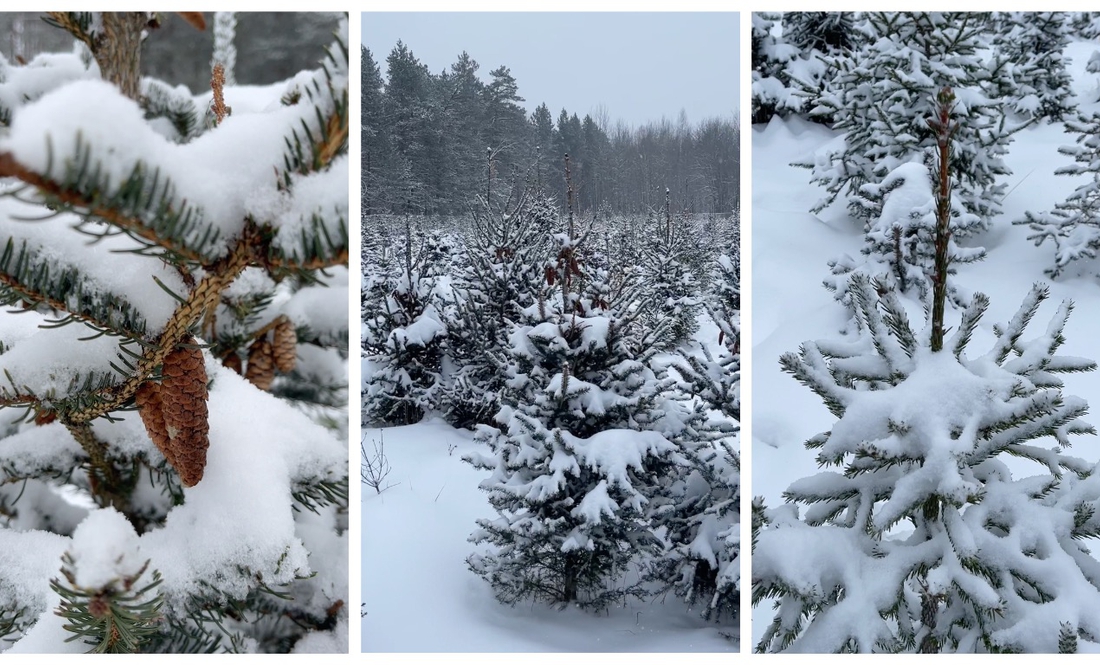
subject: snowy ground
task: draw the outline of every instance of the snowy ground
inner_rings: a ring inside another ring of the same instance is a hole
[[[819,398],[779,369],[778,359],[783,352],[797,351],[802,341],[836,337],[846,320],[845,310],[820,283],[828,274],[827,260],[844,253],[859,255],[862,228],[848,217],[841,202],[816,215],[807,212],[825,192],[809,183],[809,171],[788,166],[837,137],[827,128],[796,119],[774,120],[766,126],[754,126],[752,139],[753,171],[752,239],[753,307],[751,319],[753,348],[752,495],[765,497],[770,507],[782,503],[781,493],[792,481],[819,472],[812,453],[801,446],[806,439],[829,428],[834,421]],[[1053,175],[1054,169],[1072,164],[1072,158],[1058,154],[1057,149],[1074,141],[1060,123],[1030,128],[1017,135],[1006,160],[1011,170],[1002,215],[995,219],[991,229],[975,241],[989,250],[985,261],[959,267],[956,284],[991,296],[991,305],[970,347],[976,353],[989,349],[994,324],[1008,320],[1036,280],[1051,284],[1051,296],[1040,310],[1026,337],[1037,336],[1063,299],[1070,298],[1077,304],[1065,330],[1064,354],[1100,360],[1096,331],[1100,329],[1100,284],[1095,277],[1067,275],[1052,283],[1042,272],[1054,262],[1051,243],[1038,248],[1026,239],[1030,229],[1010,223],[1023,217],[1024,210],[1049,211],[1080,183],[1072,177]],[[1083,71],[1096,43],[1075,43],[1066,48],[1082,112],[1092,112],[1100,91],[1100,77]],[[1100,371],[1064,376],[1067,394],[1083,397],[1100,410]],[[762,603],[753,613],[752,646],[756,644],[771,618],[771,603]],[[1100,438],[1089,436],[1076,438],[1075,454],[1087,459],[1100,459]],[[1013,471],[1030,476],[1036,469],[1022,462]],[[919,308],[913,308],[910,319],[918,321]],[[1095,414],[1089,422],[1100,424]]]
[[[488,584],[467,569],[465,560],[475,547],[465,540],[474,529],[476,519],[494,515],[484,493],[477,488],[485,473],[462,461],[462,456],[476,449],[469,432],[457,430],[437,419],[413,426],[364,430],[369,453],[371,440],[383,435],[386,454],[392,469],[382,494],[363,486],[362,595],[366,615],[362,621],[362,650],[368,652],[736,652],[735,644],[724,638],[715,625],[706,623],[674,597],[636,602],[598,616],[570,608],[562,611],[539,605],[502,606],[494,597]]]

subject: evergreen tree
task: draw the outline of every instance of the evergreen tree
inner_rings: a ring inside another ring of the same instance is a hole
[[[661,213],[651,215],[638,261],[643,272],[644,296],[653,303],[649,319],[652,326],[661,321],[668,334],[660,342],[663,349],[674,349],[688,340],[698,329],[697,315],[700,303],[700,290],[691,265],[701,252],[696,240],[696,233],[687,217],[672,214],[669,192],[666,188],[665,205]]]
[[[1000,26],[991,44],[1015,66],[1011,77],[1006,77],[1000,94],[1022,118],[1059,121],[1075,110],[1071,82],[1063,52],[1069,40],[1067,33],[1068,16],[1063,12],[1006,12],[999,14]]]
[[[1095,370],[1093,361],[1057,355],[1072,304],[1064,301],[1041,336],[1023,342],[1023,333],[1049,292],[1036,284],[1007,325],[993,327],[996,340],[988,354],[970,359],[967,348],[990,301],[976,293],[949,340],[945,323],[952,197],[949,166],[955,127],[950,118],[950,90],[937,96],[937,113],[929,123],[936,139],[934,290],[926,327],[916,332],[894,290],[859,273],[852,278],[851,291],[866,333],[854,341],[814,341],[780,358],[781,367],[816,393],[837,420],[833,428],[808,440],[820,466],[843,467],[794,482],[783,495],[793,505],[771,511],[754,501],[753,532],[753,602],[775,598],[777,613],[757,646],[757,651],[864,652],[968,652],[1053,651],[1059,645],[1059,621],[1067,617],[1085,634],[1095,634],[1100,578],[1079,540],[1099,534],[1093,496],[1076,490],[1074,477],[1087,479],[1095,466],[1065,453],[1072,435],[1096,432],[1081,420],[1088,408],[1084,400],[1062,394],[1059,373]],[[1009,455],[1039,464],[1040,474],[1016,480],[1001,456]],[[811,567],[799,553],[816,553]]]
[[[444,390],[443,361],[446,351],[447,325],[446,301],[439,289],[440,278],[448,273],[454,245],[452,239],[435,232],[414,231],[410,217],[406,215],[404,232],[386,258],[366,268],[363,286],[363,353],[370,366],[362,393],[363,421],[370,424],[413,424],[440,407]]]
[[[777,613],[756,649],[760,651],[919,651],[924,652],[1055,651],[1060,615],[1080,619],[1080,628],[1095,635],[1100,583],[1079,540],[1097,533],[1091,505],[1056,492],[1067,476],[1092,474],[1092,465],[1064,453],[1070,435],[1095,432],[1080,420],[1088,408],[1083,399],[1063,395],[1057,373],[1094,369],[1092,362],[1055,355],[1072,305],[1063,302],[1044,334],[1026,344],[1020,338],[1048,291],[1036,285],[1010,323],[996,328],[997,340],[989,353],[970,360],[965,351],[989,300],[978,293],[943,351],[932,352],[928,340],[912,329],[894,295],[862,276],[856,277],[854,291],[868,336],[858,344],[816,341],[782,358],[782,368],[817,393],[839,421],[829,430],[807,441],[822,466],[841,468],[797,481],[783,494],[792,506],[763,512],[753,551],[753,603],[775,598]],[[1038,463],[1040,474],[1017,479],[1001,459],[1009,455]]]
[[[958,181],[958,198],[967,212],[979,216],[983,229],[999,210],[1005,187],[996,180],[1009,172],[1003,160],[1012,133],[1022,126],[1007,126],[1001,106],[993,101],[996,82],[1008,66],[1007,61],[994,57],[983,60],[978,51],[985,46],[985,19],[983,14],[926,12],[904,13],[868,12],[862,29],[869,37],[859,50],[828,57],[829,67],[836,72],[829,90],[817,100],[815,113],[830,113],[836,120],[835,128],[843,132],[843,147],[797,164],[813,170],[812,181],[826,188],[827,196],[812,209],[817,213],[844,194],[850,214],[866,221],[875,211],[863,204],[862,186],[880,183],[900,165],[913,160],[930,164],[935,139],[926,122],[937,90],[946,86],[967,103],[959,105],[960,123],[950,169]]]
[[[1100,248],[1100,152],[1100,113],[1094,113],[1090,116],[1081,115],[1065,121],[1066,131],[1078,134],[1075,145],[1059,147],[1059,152],[1074,158],[1076,164],[1056,169],[1055,173],[1061,175],[1090,175],[1091,179],[1078,187],[1052,211],[1040,213],[1026,212],[1024,219],[1014,221],[1015,224],[1027,224],[1034,232],[1028,236],[1038,247],[1049,239],[1055,246],[1054,266],[1045,271],[1052,277],[1056,278],[1073,263],[1082,259],[1093,259]]]
[[[774,27],[781,19],[781,14],[772,12],[753,12],[752,17],[752,104],[751,117],[753,125],[768,122],[776,113],[782,116],[799,107],[799,100],[790,94],[788,73],[786,71],[788,63],[798,55],[798,49],[790,44],[782,37],[775,36]]]
[[[852,50],[857,46],[860,40],[859,34],[855,29],[855,17],[852,12],[784,12],[782,16],[783,34],[786,41],[804,52],[815,50],[825,53]]]
[[[10,383],[1,392],[0,438],[0,550],[5,551],[0,627],[10,651],[153,652],[347,650],[346,530],[347,526],[346,390],[327,393],[346,366],[346,329],[348,67],[346,19],[320,68],[299,74],[253,108],[228,115],[217,77],[213,85],[215,123],[205,128],[195,121],[195,104],[175,108],[192,119],[183,133],[149,110],[182,94],[137,103],[138,90],[166,90],[160,82],[132,81],[148,13],[56,12],[48,18],[87,46],[98,65],[74,55],[41,60],[35,67],[6,64],[0,90],[7,130],[0,165],[0,304],[25,311],[20,317],[0,316],[0,367]],[[32,80],[36,95],[18,94]]]
[[[375,214],[387,208],[386,202],[389,198],[385,189],[386,184],[383,175],[389,163],[387,156],[387,135],[384,122],[383,82],[380,71],[369,49],[363,46],[361,56],[362,67],[361,76],[361,174],[363,209],[363,215]]]
[[[493,416],[499,411],[506,378],[508,339],[514,326],[524,320],[525,313],[548,298],[546,275],[552,265],[549,240],[557,219],[556,206],[536,188],[513,188],[517,193],[496,206],[484,199],[473,217],[473,227],[466,244],[465,254],[468,259],[457,277],[455,291],[456,312],[448,322],[448,360],[454,370],[447,380],[446,413],[447,421],[458,427],[471,427],[476,424],[491,424]]]
[[[570,186],[567,230],[554,236],[556,263],[545,273],[549,294],[524,313],[524,319],[511,330],[505,402],[495,419],[503,428],[480,426],[476,436],[493,454],[467,457],[475,466],[492,472],[482,486],[500,517],[482,520],[470,540],[495,546],[490,552],[469,557],[469,568],[489,581],[501,602],[512,604],[524,599],[596,609],[643,592],[640,583],[621,583],[629,564],[661,551],[661,542],[647,520],[648,497],[656,493],[652,486],[687,461],[659,430],[662,413],[655,405],[661,390],[643,355],[652,345],[638,325],[636,283],[613,289],[607,273],[582,262],[585,235],[575,232]]]
[[[845,256],[831,260],[829,264],[833,276],[825,281],[826,288],[834,292],[836,299],[846,305],[854,317],[857,309],[848,287],[853,273],[862,272],[874,277],[885,277],[901,293],[912,294],[926,302],[930,300],[934,271],[936,216],[936,202],[928,167],[923,164],[910,162],[895,168],[882,182],[863,186],[859,203],[876,211],[865,226],[864,245],[861,249],[862,260],[857,261]],[[959,199],[952,198],[949,246],[948,250],[952,264],[973,262],[984,258],[985,252],[982,247],[960,247],[958,241],[974,235],[984,228],[979,217],[965,211]],[[949,289],[951,302],[958,307],[966,307],[967,296],[953,283]]]

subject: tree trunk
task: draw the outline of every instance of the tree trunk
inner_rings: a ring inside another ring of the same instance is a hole
[[[140,94],[140,59],[142,34],[148,22],[147,14],[143,12],[103,12],[103,29],[97,40],[97,46],[94,50],[97,63],[104,79],[116,85],[126,97],[137,100]]]

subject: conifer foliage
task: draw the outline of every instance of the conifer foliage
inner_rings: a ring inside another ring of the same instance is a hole
[[[1077,635],[1097,636],[1100,576],[1080,540],[1098,535],[1093,492],[1086,490],[1094,465],[1066,453],[1076,435],[1096,433],[1082,418],[1089,408],[1083,399],[1063,394],[1059,374],[1094,370],[1094,361],[1058,355],[1072,303],[1063,302],[1036,338],[1023,337],[1049,291],[1037,283],[1008,323],[993,327],[994,341],[986,354],[971,356],[970,346],[990,299],[975,293],[950,336],[945,325],[951,210],[950,155],[954,136],[949,89],[936,96],[937,114],[928,122],[936,137],[934,291],[926,325],[916,330],[891,285],[857,273],[849,286],[864,332],[857,340],[808,342],[780,359],[781,368],[816,393],[837,420],[833,427],[805,442],[820,466],[836,468],[794,482],[783,494],[789,505],[771,510],[754,501],[753,603],[774,600],[777,613],[757,646],[757,651],[860,652],[1052,652],[1070,646]],[[1004,461],[1009,456],[1035,463],[1034,474],[1019,478]],[[807,567],[803,552],[815,552],[813,564]]]
[[[0,316],[0,364],[6,383],[0,390],[0,432],[0,548],[5,554],[0,597],[2,636],[14,651],[270,651],[346,649],[346,415],[347,186],[348,70],[346,21],[317,69],[302,74],[234,113],[222,97],[238,94],[215,75],[209,113],[186,90],[135,76],[140,40],[160,20],[154,13],[51,13],[48,21],[67,30],[91,53],[40,57],[26,66],[0,61],[0,176],[0,303],[12,309]]]
[[[880,183],[897,167],[912,160],[929,164],[934,138],[926,123],[936,91],[947,85],[966,103],[959,106],[959,134],[952,160],[952,171],[959,182],[958,195],[965,211],[978,216],[984,226],[999,210],[1005,186],[996,183],[997,177],[1009,173],[1002,159],[1012,134],[1022,123],[1006,123],[1002,106],[995,102],[998,79],[1009,65],[999,53],[983,59],[979,51],[985,46],[986,15],[975,13],[927,12],[867,12],[862,29],[868,37],[859,49],[826,58],[834,72],[829,88],[816,102],[815,113],[827,113],[835,118],[835,128],[844,132],[843,147],[798,164],[813,169],[812,181],[826,188],[827,196],[813,209],[817,213],[841,196],[854,218],[868,219],[875,211],[866,207],[860,198],[863,185]]]
[[[487,444],[492,454],[469,457],[473,465],[493,472],[481,485],[500,518],[482,520],[471,541],[492,543],[496,550],[470,556],[470,568],[491,583],[500,601],[511,604],[527,598],[555,604],[599,608],[642,592],[638,583],[622,582],[631,560],[660,552],[661,542],[647,518],[654,483],[688,461],[658,428],[660,388],[640,349],[648,349],[660,330],[641,331],[636,280],[613,287],[607,271],[584,262],[586,234],[576,229],[571,206],[565,232],[553,235],[557,259],[545,274],[549,296],[528,308],[509,336],[507,391],[496,420],[502,427],[479,426],[477,439]]]
[[[1065,121],[1066,131],[1077,135],[1075,145],[1059,147],[1059,152],[1074,158],[1076,164],[1055,169],[1055,173],[1061,175],[1089,175],[1089,180],[1079,186],[1062,202],[1055,205],[1055,210],[1039,213],[1026,212],[1024,219],[1015,221],[1014,224],[1027,224],[1033,232],[1029,237],[1038,247],[1050,239],[1055,248],[1054,265],[1046,272],[1055,279],[1076,262],[1095,258],[1100,245],[1100,157],[1100,112],[1088,116],[1082,115]]]

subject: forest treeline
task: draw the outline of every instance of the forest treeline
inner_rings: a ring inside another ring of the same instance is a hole
[[[634,213],[663,206],[667,187],[677,210],[693,213],[730,213],[739,207],[739,125],[735,115],[690,123],[683,111],[675,122],[664,118],[634,128],[621,121],[612,124],[606,113],[579,115],[562,108],[556,117],[544,102],[528,116],[516,80],[506,65],[495,68],[482,80],[479,64],[464,51],[448,69],[434,75],[400,40],[385,60],[385,74],[369,49],[362,47],[362,177],[364,214],[409,213],[440,215],[465,213],[478,194],[487,195],[487,189],[534,182],[559,201],[565,201],[564,154],[569,154],[577,206],[581,210]]]

